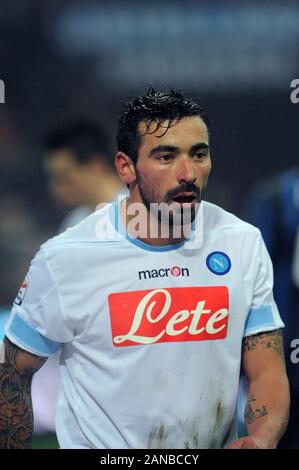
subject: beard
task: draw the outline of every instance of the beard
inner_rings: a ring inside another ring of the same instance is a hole
[[[203,187],[202,190],[193,183],[184,183],[168,191],[163,198],[156,192],[154,188],[150,187],[137,169],[135,168],[137,184],[142,201],[148,212],[156,218],[160,224],[168,226],[172,230],[176,227],[181,227],[192,224],[197,214],[201,200],[206,188],[206,182]],[[194,203],[188,207],[182,207],[181,204],[173,200],[178,194],[187,192],[194,193]]]

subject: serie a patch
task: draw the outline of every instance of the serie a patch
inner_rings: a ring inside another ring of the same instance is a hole
[[[20,287],[19,291],[14,301],[15,304],[19,306],[21,305],[25,297],[28,287],[29,283],[29,279],[28,276],[26,276]]]

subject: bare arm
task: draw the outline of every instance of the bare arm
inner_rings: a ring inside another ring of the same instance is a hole
[[[4,342],[5,348],[5,354],[4,363],[0,364],[0,449],[17,449],[31,448],[31,444],[33,428],[33,416],[31,396],[31,383],[33,374],[43,365],[47,358],[36,356],[25,351],[15,345],[5,338]]]
[[[245,421],[249,436],[239,439],[231,444],[229,448],[276,448],[279,441],[286,429],[288,421],[290,398],[288,380],[286,374],[283,347],[283,340],[281,330],[275,330],[270,332],[262,333],[244,338],[242,352],[243,368],[249,382],[248,399],[245,411]]]

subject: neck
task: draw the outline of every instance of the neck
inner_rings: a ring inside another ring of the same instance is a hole
[[[161,223],[155,215],[151,214],[144,204],[140,202],[137,206],[135,201],[131,197],[122,201],[120,209],[121,218],[127,231],[130,236],[150,245],[157,246],[176,244],[186,240],[191,230],[191,223],[183,225],[175,226],[168,223]]]

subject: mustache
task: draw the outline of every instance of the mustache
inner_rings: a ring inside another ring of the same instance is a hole
[[[176,188],[167,192],[166,197],[167,200],[171,200],[175,197],[181,193],[190,192],[194,193],[196,198],[196,199],[200,200],[201,198],[201,189],[193,183],[184,183],[182,184]]]

